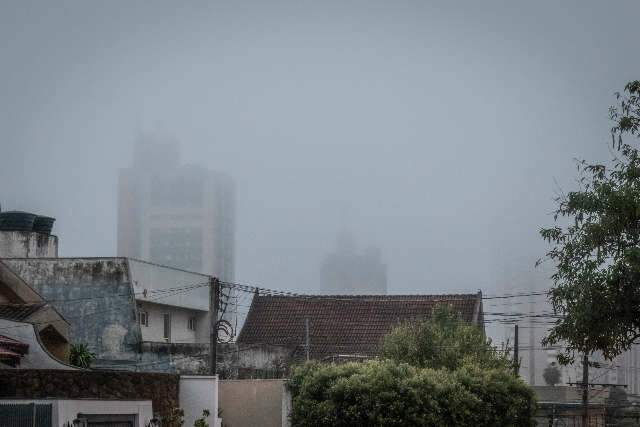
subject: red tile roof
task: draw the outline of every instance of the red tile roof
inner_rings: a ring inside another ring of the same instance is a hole
[[[20,360],[23,355],[28,352],[28,345],[22,342],[6,336],[0,334],[0,361],[8,361],[12,366],[19,363]]]
[[[376,354],[382,337],[400,322],[430,318],[433,307],[437,304],[447,304],[460,314],[462,319],[482,326],[483,321],[481,299],[481,294],[459,294],[455,295],[412,295],[302,296],[254,296],[247,318],[237,340],[241,344],[256,344],[265,343],[290,347],[299,355],[304,354],[305,332],[305,319],[309,319],[310,351],[311,358],[318,359],[339,355],[359,355],[372,356]]]
[[[8,349],[14,351],[22,353],[27,353],[29,345],[22,342],[6,336],[0,334],[0,348]]]

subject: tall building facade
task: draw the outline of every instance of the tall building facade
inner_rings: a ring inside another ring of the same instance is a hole
[[[226,281],[234,280],[235,226],[235,188],[233,180],[228,175],[198,166],[181,164],[179,148],[175,141],[146,134],[136,143],[132,167],[119,170],[118,232],[118,255],[146,260],[160,264],[214,276]]]
[[[380,250],[374,247],[369,248],[362,252],[358,252],[353,237],[346,233],[342,233],[338,238],[335,251],[326,257],[320,269],[321,289],[322,294],[387,294],[387,271],[386,266],[382,261]]]

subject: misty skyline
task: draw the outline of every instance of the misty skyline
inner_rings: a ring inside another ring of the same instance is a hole
[[[116,254],[117,172],[131,163],[134,142],[142,132],[158,132],[179,141],[184,163],[194,163],[232,175],[237,184],[236,281],[272,288],[317,293],[320,264],[341,229],[351,230],[358,240],[378,246],[388,267],[388,293],[502,292],[504,272],[527,268],[546,251],[537,229],[552,222],[553,198],[558,185],[565,190],[575,188],[574,156],[599,162],[610,159],[608,107],[627,81],[638,78],[640,60],[635,53],[640,3],[634,1],[604,2],[413,2],[193,2],[178,5],[168,1],[144,2],[22,1],[0,3],[0,203],[3,209],[28,210],[58,218],[53,232],[60,237],[60,256],[112,256]]]

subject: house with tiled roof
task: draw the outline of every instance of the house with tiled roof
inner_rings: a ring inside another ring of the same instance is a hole
[[[277,348],[277,359],[266,364],[270,368],[306,358],[317,360],[362,359],[373,357],[378,353],[383,337],[400,323],[430,319],[436,305],[446,304],[465,321],[484,328],[481,292],[474,294],[430,295],[375,295],[303,296],[255,295],[253,299],[244,324],[236,342],[238,354],[237,360],[246,368],[251,368],[251,354],[261,353],[253,361],[264,361],[270,358],[264,354],[273,354]],[[254,368],[260,370],[257,362]]]

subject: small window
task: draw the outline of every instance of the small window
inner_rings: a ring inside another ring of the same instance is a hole
[[[148,313],[145,311],[139,311],[138,313],[140,326],[141,325],[147,327],[148,327]]]
[[[171,315],[169,314],[164,314],[163,316],[164,324],[163,333],[163,337],[166,341],[170,341],[171,337]]]
[[[196,318],[194,317],[190,317],[188,320],[188,329],[194,331],[196,330]]]

